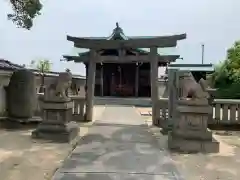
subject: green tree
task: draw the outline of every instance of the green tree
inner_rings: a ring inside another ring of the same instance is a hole
[[[12,5],[13,12],[8,14],[8,19],[13,21],[17,26],[18,27],[24,28],[30,30],[33,25],[33,20],[36,16],[40,15],[40,12],[42,8],[42,2],[41,4],[40,0],[10,0],[10,4]]]
[[[51,65],[50,61],[46,59],[41,59],[43,60],[32,60],[30,64],[30,67],[38,70],[41,73],[39,73],[41,77],[41,84],[39,92],[41,93],[44,92],[44,86],[45,82],[44,81],[45,77],[45,73],[51,71]]]
[[[214,84],[215,87],[219,89],[216,95],[222,98],[240,98],[240,91],[239,93],[240,85],[240,41],[236,41],[231,48],[228,49],[227,52],[226,60],[222,62],[215,67],[215,71],[212,76]]]
[[[30,67],[34,68],[40,71],[41,72],[47,72],[51,71],[51,65],[50,61],[46,59],[41,59],[43,60],[32,60],[30,64]]]

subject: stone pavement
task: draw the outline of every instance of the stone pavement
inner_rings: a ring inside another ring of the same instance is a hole
[[[181,176],[166,150],[159,148],[157,141],[149,131],[148,127],[143,120],[134,107],[126,106],[107,106],[98,121],[95,121],[88,134],[82,138],[76,148],[64,163],[62,167],[55,173],[53,180],[184,180]]]

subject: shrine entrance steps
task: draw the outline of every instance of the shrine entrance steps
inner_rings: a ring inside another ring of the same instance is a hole
[[[86,136],[82,137],[77,146],[68,158],[63,164],[63,165],[56,173],[53,180],[178,180],[182,179],[177,169],[173,163],[167,151],[159,146],[156,139],[149,131],[148,127],[143,120],[134,107],[128,106],[107,105],[100,119],[95,121]]]
[[[114,97],[110,96],[108,97],[94,97],[94,104],[97,105],[121,105],[138,106],[151,107],[152,105],[151,99],[150,98],[146,98],[138,97],[140,98],[130,97]]]

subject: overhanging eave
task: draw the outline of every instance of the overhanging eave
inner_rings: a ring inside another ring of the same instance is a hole
[[[110,49],[129,48],[141,48],[160,47],[174,47],[177,45],[177,41],[180,40],[186,39],[186,34],[179,34],[181,35],[166,36],[152,37],[135,39],[121,40],[111,40],[97,39],[81,38],[77,37],[67,36],[67,40],[74,42],[74,46],[78,48],[98,49]]]
[[[140,56],[126,56],[122,57],[118,56],[98,56],[97,60],[96,58],[95,61],[95,62],[100,63],[126,63],[143,62],[150,62],[150,56],[148,55],[142,55]],[[63,56],[66,61],[73,61],[77,63],[88,63],[89,61],[89,56],[81,56],[83,57],[77,56],[73,56],[65,55]],[[159,63],[164,62],[164,63],[173,62],[181,56],[178,55],[161,55],[157,57]]]

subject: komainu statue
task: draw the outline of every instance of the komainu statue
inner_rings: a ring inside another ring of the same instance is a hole
[[[192,100],[197,99],[208,99],[209,97],[209,95],[204,84],[205,84],[205,80],[204,79],[200,79],[199,83],[195,82],[196,84],[192,87],[189,89],[188,93],[188,97],[194,99]]]
[[[210,121],[213,116],[213,111],[211,106],[209,103],[210,92],[206,82],[204,79],[200,79],[197,83],[191,72],[187,74],[183,74],[184,78],[181,79],[180,85],[180,90],[182,91],[181,98],[178,100],[176,110],[173,118],[173,126],[172,130],[168,135],[168,145],[169,149],[179,152],[188,153],[197,153],[201,152],[208,153],[215,153],[219,152],[219,143],[214,138],[211,131],[208,128],[209,119]]]
[[[78,137],[79,129],[78,124],[72,121],[72,116],[73,102],[68,96],[67,92],[68,88],[70,88],[72,80],[72,76],[70,72],[64,72],[59,74],[57,78],[56,82],[46,87],[45,91],[41,105],[43,120],[38,126],[36,130],[32,132],[32,137],[38,139],[44,139],[53,141],[57,142],[70,143],[74,139]]]
[[[55,83],[52,84],[47,87],[45,91],[44,98],[45,101],[66,101],[70,100],[67,93],[69,88],[71,87],[72,79],[72,74],[69,72],[64,72],[60,73]]]
[[[192,100],[203,99],[208,99],[209,97],[209,93],[207,91],[207,85],[204,79],[202,78],[200,79],[198,83],[196,81],[190,71],[188,75],[188,76],[184,78],[181,82],[180,87],[182,91],[181,95],[181,99],[187,98],[191,98]]]

